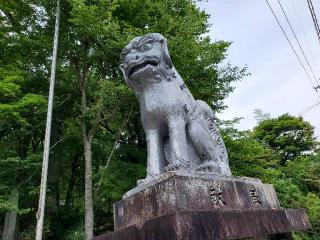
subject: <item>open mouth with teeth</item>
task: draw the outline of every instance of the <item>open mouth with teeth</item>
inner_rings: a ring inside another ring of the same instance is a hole
[[[146,60],[142,62],[132,66],[129,70],[129,77],[133,75],[135,73],[145,68],[149,65],[156,66],[158,66],[158,62],[155,60]]]

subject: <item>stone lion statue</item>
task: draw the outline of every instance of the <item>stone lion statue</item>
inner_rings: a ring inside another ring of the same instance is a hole
[[[195,100],[182,79],[174,67],[167,48],[167,41],[161,34],[155,33],[151,33],[146,35],[134,38],[123,50],[121,57],[121,68],[126,83],[134,90],[139,101],[141,113],[141,119],[146,136],[148,157],[147,162],[147,175],[146,180],[152,179],[167,171],[184,170],[188,170],[206,172],[223,175],[231,175],[226,148],[215,123],[215,114],[205,101]]]

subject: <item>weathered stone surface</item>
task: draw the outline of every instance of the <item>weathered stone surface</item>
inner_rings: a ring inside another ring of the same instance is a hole
[[[124,194],[123,199],[127,198],[128,197],[145,189],[155,185],[155,184],[160,183],[166,179],[174,175],[177,175],[191,178],[210,179],[224,180],[235,181],[241,181],[249,183],[262,183],[260,179],[251,178],[247,177],[242,177],[223,175],[219,175],[205,172],[201,172],[189,170],[180,170],[176,171],[173,171],[162,174],[157,178],[148,180],[148,181],[144,180],[137,186],[126,193]]]
[[[205,174],[201,175],[184,172],[169,172],[161,176],[161,180],[154,182],[146,188],[132,195],[125,198],[114,205],[114,211],[115,215],[114,219],[115,229],[126,227],[134,224],[139,225],[150,219],[179,211],[204,211],[222,209],[220,210],[243,209],[274,209],[280,207],[273,186],[269,184],[263,184],[260,180],[249,178],[224,177]]]
[[[181,172],[169,172],[164,174],[157,180],[151,181],[144,185],[139,186],[126,194],[123,199],[114,205],[114,215],[115,231],[99,237],[95,240],[209,240],[240,239],[287,239],[291,239],[290,232],[311,228],[304,209],[285,209],[281,208],[272,185],[263,183],[257,179],[227,176],[222,177],[209,174],[201,174],[183,171]]]
[[[94,240],[139,240],[141,239],[139,235],[139,233],[136,227],[137,226],[131,226],[119,230],[117,231],[107,233],[94,238]]]
[[[132,230],[133,226],[120,229],[112,233],[96,238],[96,240],[147,240],[213,240],[236,239],[250,238],[261,239],[260,235],[266,239],[291,239],[289,238],[276,238],[277,234],[290,232],[294,230],[302,230],[310,227],[304,209],[292,210],[276,209],[278,210],[225,210],[203,211],[195,211],[177,212],[147,221],[140,226],[135,226],[136,231]],[[295,219],[294,223],[291,221],[293,217]],[[127,231],[127,235],[123,233]]]
[[[167,40],[160,33],[151,33],[133,39],[123,50],[121,56],[121,67],[126,84],[133,89],[139,101],[142,124],[146,135],[148,156],[147,161],[147,174],[146,181],[156,178],[160,175],[165,172],[174,170],[191,169],[201,172],[209,172],[224,175],[231,175],[226,147],[215,123],[215,114],[209,105],[203,101],[195,99],[179,74],[174,67],[170,57],[167,45]]]

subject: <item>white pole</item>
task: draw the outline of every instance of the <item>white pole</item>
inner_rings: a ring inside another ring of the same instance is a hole
[[[46,126],[44,147],[42,172],[38,210],[36,215],[37,219],[36,240],[42,240],[43,231],[43,227],[45,207],[46,194],[47,184],[47,179],[49,158],[50,142],[51,129],[52,115],[53,103],[54,91],[56,68],[58,41],[59,32],[60,14],[61,7],[60,4],[60,0],[57,0],[56,17],[55,25],[54,42],[52,58],[50,85],[48,101],[48,105]]]

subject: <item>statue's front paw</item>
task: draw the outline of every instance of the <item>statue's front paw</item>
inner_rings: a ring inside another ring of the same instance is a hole
[[[184,170],[187,168],[180,163],[172,163],[168,165],[165,167],[165,172],[171,171]]]
[[[150,182],[155,179],[155,178],[148,176],[146,178],[137,180],[137,186],[146,184]]]
[[[217,173],[217,174],[221,173],[221,170],[219,169],[213,164],[209,162],[206,162],[202,164],[198,166],[197,166],[195,170],[200,172],[204,172]]]

